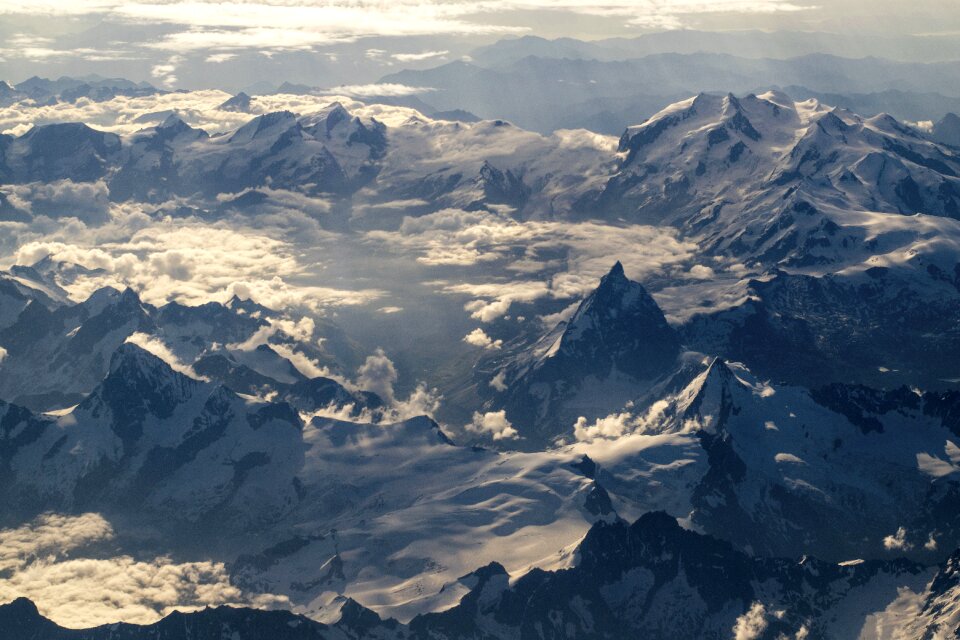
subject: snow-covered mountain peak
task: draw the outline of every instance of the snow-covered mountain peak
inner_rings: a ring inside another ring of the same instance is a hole
[[[160,124],[157,125],[157,129],[163,131],[182,129],[182,128],[190,126],[175,112],[171,112]]]
[[[222,111],[226,111],[244,113],[249,113],[251,105],[251,97],[246,93],[241,91],[227,100],[220,104],[217,108]]]
[[[229,137],[229,142],[234,143],[250,142],[256,139],[268,137],[273,138],[299,126],[296,115],[289,111],[279,111],[265,114],[256,117],[241,127]]]
[[[128,342],[123,344],[116,350],[111,358],[107,376],[90,397],[96,397],[124,415],[130,409],[139,404],[153,415],[165,416],[170,415],[175,407],[190,398],[203,383],[176,371],[165,361],[135,344]]]
[[[713,358],[709,366],[688,385],[679,395],[678,407],[684,429],[695,429],[713,433],[721,431],[734,407],[735,393],[747,387],[721,358]]]
[[[142,308],[142,302],[138,293],[132,287],[126,287],[121,293],[118,299],[118,304],[129,309],[137,309]]]
[[[192,127],[188,124],[175,112],[169,115],[159,124],[153,129],[157,141],[161,141],[166,143],[174,141],[185,144],[195,140],[204,139],[210,137],[204,130]],[[144,131],[149,135],[151,130],[148,129]]]
[[[598,373],[604,368],[616,367],[618,371],[640,378],[646,378],[663,372],[664,367],[673,363],[679,348],[679,341],[659,307],[642,285],[627,278],[619,260],[590,295],[583,301],[568,323],[558,343],[546,356],[551,357],[562,355],[578,358],[591,358],[598,366]]]
[[[301,122],[305,129],[312,133],[316,138],[319,134],[324,137],[330,137],[333,131],[342,123],[349,122],[353,119],[353,115],[338,101],[334,101],[321,110],[311,115],[304,117]]]
[[[621,263],[617,262],[600,281],[596,289],[585,298],[568,321],[560,322],[529,348],[505,356],[503,368],[509,389],[495,397],[492,403],[505,409],[509,418],[516,424],[534,429],[523,436],[535,438],[539,429],[550,433],[539,434],[551,439],[565,433],[583,415],[602,417],[636,394],[638,384],[645,387],[671,373],[675,368],[680,351],[680,340],[674,328],[669,325],[661,309],[642,285],[627,278]]]
[[[106,378],[75,408],[77,413],[97,418],[106,410],[110,416],[111,428],[126,443],[131,443],[143,435],[143,423],[149,419],[169,418],[179,406],[189,401],[205,383],[173,370],[169,364],[146,350],[132,343],[124,343],[113,353]]]

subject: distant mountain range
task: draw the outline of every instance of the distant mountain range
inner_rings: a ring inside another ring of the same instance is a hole
[[[784,59],[752,58],[741,53],[661,53],[620,58],[592,57],[583,52],[543,51],[543,47],[518,41],[516,55],[470,62],[456,61],[432,69],[403,71],[383,77],[382,81],[432,89],[420,96],[441,110],[467,106],[481,117],[502,117],[528,129],[546,132],[559,128],[585,127],[611,134],[657,112],[662,104],[699,92],[735,93],[758,92],[771,87],[789,87],[797,98],[822,97],[831,104],[853,108],[866,115],[884,112],[915,120],[938,120],[948,111],[956,111],[960,95],[949,88],[957,85],[956,65],[949,63],[902,63],[876,58],[850,59],[818,53]]]
[[[428,287],[468,292],[427,323],[433,345],[416,344],[405,355],[413,361],[427,347],[444,355],[434,377],[465,392],[448,399],[473,420],[447,423],[428,406],[400,401],[392,391],[398,374],[381,349],[365,360],[351,336],[350,316],[318,316],[299,327],[291,314],[240,295],[203,304],[149,303],[134,289],[101,285],[109,270],[49,256],[0,271],[0,524],[24,527],[48,514],[100,514],[112,537],[70,549],[71,558],[152,555],[216,558],[239,594],[276,594],[297,613],[221,607],[167,615],[157,623],[68,630],[39,615],[47,605],[20,599],[0,607],[0,638],[491,638],[731,637],[738,628],[765,637],[846,638],[872,627],[911,639],[956,629],[960,536],[960,333],[960,150],[952,143],[956,118],[946,117],[931,129],[768,92],[686,97],[610,138],[581,131],[542,136],[501,120],[434,119],[406,107],[325,105],[308,113],[258,112],[256,98],[238,96],[213,108],[247,123],[213,135],[174,116],[124,136],[76,123],[47,124],[0,138],[3,222],[13,228],[80,215],[74,209],[34,207],[40,186],[97,185],[107,207],[88,227],[107,226],[119,207],[137,206],[137,221],[274,224],[262,208],[282,197],[288,210],[316,206],[299,220],[338,243],[358,238],[372,262],[382,243],[394,242],[406,261],[424,265]],[[583,257],[560,249],[555,236],[572,227],[589,234],[600,273],[559,269]],[[631,265],[657,242],[683,243],[685,258],[633,275]],[[612,246],[600,227],[620,233],[639,227],[664,231],[653,240]],[[931,68],[864,60],[845,68],[923,76]],[[511,271],[477,284],[471,279],[490,263]],[[370,276],[370,287],[385,287],[396,260]],[[749,62],[782,72],[798,62]],[[480,326],[465,337],[452,315]],[[451,344],[471,346],[468,356],[444,354]],[[25,567],[58,559],[17,555]],[[516,68],[548,69],[526,58]],[[338,253],[320,257],[336,269]],[[528,298],[514,290],[539,286]]]
[[[737,259],[755,276],[729,284],[725,305],[688,305],[677,328],[688,347],[744,362],[759,374],[799,384],[821,384],[840,379],[884,387],[916,382],[930,389],[949,385],[956,376],[957,261],[951,250],[960,216],[960,160],[956,148],[933,141],[949,129],[949,118],[930,136],[889,116],[865,117],[813,101],[796,102],[780,92],[740,97],[703,94],[675,104],[622,134],[616,154],[591,144],[568,145],[556,137],[542,137],[498,121],[471,123],[426,120],[416,116],[390,127],[374,118],[357,118],[338,103],[305,118],[286,111],[257,116],[236,131],[212,137],[174,117],[123,138],[75,123],[38,126],[21,136],[0,137],[0,172],[11,185],[61,180],[106,182],[111,200],[161,202],[173,197],[190,198],[183,215],[199,213],[210,219],[255,210],[278,188],[348,203],[358,193],[369,204],[416,200],[418,216],[448,208],[493,212],[509,206],[517,219],[606,220],[672,226],[701,245],[701,259]],[[388,228],[397,219],[351,218],[349,207],[340,207],[323,224]],[[443,140],[446,149],[468,146],[476,151],[466,158],[425,153],[429,140]],[[7,201],[5,218],[29,221],[31,213]],[[31,296],[10,290],[19,310]],[[63,295],[41,286],[41,297]]]

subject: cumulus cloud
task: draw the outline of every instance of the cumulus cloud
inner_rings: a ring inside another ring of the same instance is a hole
[[[884,548],[889,551],[908,551],[912,549],[914,545],[907,540],[907,530],[903,527],[899,527],[895,533],[884,537],[883,542]]]
[[[42,515],[32,522],[18,528],[0,530],[0,571],[11,571],[22,567],[32,559],[58,553],[65,554],[88,545],[96,541],[111,539],[114,535],[112,526],[100,514],[90,513],[74,516],[70,516],[50,513]]]
[[[425,416],[433,417],[439,409],[442,397],[438,390],[430,387],[425,382],[420,382],[406,400],[395,401],[393,406],[385,418],[388,421],[404,420],[419,416]]]
[[[367,357],[365,361],[358,369],[356,383],[358,387],[375,393],[388,402],[394,402],[394,385],[398,379],[398,375],[395,366],[382,349],[378,348],[374,353]]]
[[[84,628],[120,621],[143,624],[152,623],[176,609],[181,611],[226,604],[263,607],[289,605],[285,597],[264,595],[249,597],[230,583],[228,571],[222,563],[206,561],[200,562],[176,563],[168,558],[158,558],[148,562],[138,561],[128,555],[105,559],[72,559],[55,562],[38,560],[17,571],[0,585],[0,600],[7,601],[19,596],[25,596],[37,602],[42,613],[61,625]]]
[[[758,640],[766,630],[769,624],[766,618],[766,610],[763,604],[759,602],[754,602],[746,613],[737,618],[736,622],[733,628],[734,640]]]
[[[230,583],[228,571],[222,563],[207,561],[178,563],[164,557],[140,561],[127,555],[112,557],[94,557],[90,546],[116,538],[112,525],[98,514],[89,513],[76,516],[47,514],[17,528],[0,530],[0,571],[5,577],[0,583],[0,603],[27,596],[39,605],[40,612],[63,626],[82,628],[120,621],[143,624],[153,622],[175,609],[188,610],[225,604],[265,607],[290,605],[283,596],[247,594]]]
[[[482,328],[476,328],[462,339],[468,344],[488,350],[497,350],[502,348],[503,340],[493,340],[490,336],[486,334]]]
[[[397,398],[394,385],[398,378],[395,366],[382,349],[378,349],[368,357],[358,369],[356,380],[337,379],[348,389],[355,390],[372,391],[385,400],[386,404],[384,408],[373,411],[364,409],[357,415],[353,414],[353,404],[341,408],[329,407],[321,410],[312,415],[356,422],[389,424],[424,415],[432,418],[440,408],[442,396],[437,389],[429,387],[426,383],[420,381],[406,399]]]
[[[505,381],[506,371],[501,371],[489,381],[489,386],[499,392],[505,391],[508,387]]]
[[[579,417],[574,426],[574,434],[577,440],[588,442],[598,439],[615,439],[632,429],[635,424],[632,414],[627,413],[613,414],[596,420],[591,425],[584,416]]]
[[[687,271],[687,276],[692,279],[705,280],[713,279],[716,275],[714,271],[711,267],[704,265],[694,265]]]
[[[42,215],[54,218],[76,218],[88,224],[101,224],[108,220],[110,211],[109,190],[104,181],[88,182],[74,182],[70,180],[58,180],[45,183],[33,183],[22,185],[7,185],[8,197],[12,205],[34,215]]]
[[[128,236],[113,240],[94,233],[86,245],[44,240],[24,242],[16,251],[13,261],[19,264],[31,264],[46,256],[94,269],[102,269],[103,273],[83,275],[73,281],[60,283],[75,300],[83,300],[99,287],[112,286],[122,289],[128,286],[138,291],[146,302],[160,305],[172,300],[187,304],[200,304],[213,300],[225,302],[235,295],[275,310],[300,309],[319,314],[330,308],[367,304],[380,297],[383,292],[376,290],[344,290],[316,285],[293,285],[289,280],[302,274],[304,269],[292,244],[253,231],[232,229],[222,226],[161,220],[150,223],[146,228],[127,231]]]
[[[628,411],[612,414],[596,419],[591,423],[586,417],[580,416],[574,425],[574,435],[578,441],[589,442],[600,439],[615,439],[630,433],[642,433],[657,432],[663,425],[667,417],[670,404],[668,400],[662,399],[655,402],[642,414],[633,414]],[[627,408],[631,408],[633,403],[628,403]]]
[[[474,412],[472,422],[464,427],[467,431],[488,437],[495,441],[509,439],[517,439],[520,437],[518,432],[506,417],[505,410],[494,412],[485,412],[487,413]]]
[[[8,354],[7,350],[5,348],[1,347],[0,348],[0,362],[1,364]]]

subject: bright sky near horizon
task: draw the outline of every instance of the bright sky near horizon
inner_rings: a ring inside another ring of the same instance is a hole
[[[465,55],[471,47],[505,37],[527,35],[589,39],[639,35],[655,31],[690,29],[713,31],[754,29],[821,32],[902,37],[911,35],[960,37],[960,4],[954,0],[723,0],[351,0],[148,0],[129,2],[115,0],[0,0],[0,78],[21,79],[28,75],[88,72],[116,74],[172,86],[177,79],[183,80],[184,55],[192,57],[188,64],[225,62],[250,52],[266,58],[320,52],[336,60],[336,47],[369,41],[373,52],[382,50],[376,39],[394,39],[395,49],[386,52],[391,64],[441,63]],[[344,56],[353,61],[365,55],[362,48]],[[207,75],[228,74],[223,67]],[[323,72],[315,66],[307,70],[315,75]]]

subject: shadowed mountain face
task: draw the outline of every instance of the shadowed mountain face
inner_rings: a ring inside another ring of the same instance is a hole
[[[680,348],[678,333],[668,323],[655,301],[640,284],[627,279],[621,263],[617,262],[595,290],[583,300],[569,320],[560,323],[545,335],[530,349],[495,360],[490,366],[498,368],[507,389],[490,400],[490,407],[505,408],[509,420],[524,426],[523,436],[533,445],[568,435],[579,415],[603,416],[622,405],[625,400],[617,391],[628,387],[631,394],[638,394],[638,389],[662,379],[676,369]]]
[[[534,570],[510,584],[504,568],[495,562],[460,579],[469,589],[457,605],[445,611],[418,616],[405,625],[381,617],[349,600],[342,604],[338,623],[324,624],[285,612],[219,607],[193,613],[175,613],[152,625],[114,625],[80,631],[63,629],[41,616],[32,602],[22,599],[0,606],[0,637],[45,640],[98,640],[159,638],[212,640],[224,637],[314,640],[341,638],[423,639],[506,638],[622,638],[625,633],[655,638],[680,637],[726,638],[744,616],[753,614],[771,634],[797,633],[810,638],[832,638],[864,622],[854,603],[890,595],[891,587],[870,586],[899,581],[921,589],[933,573],[906,561],[871,562],[848,566],[831,565],[808,557],[800,561],[756,558],[738,552],[725,543],[680,528],[676,521],[662,513],[649,513],[630,525],[622,521],[595,524],[580,545],[578,566],[557,572]],[[938,574],[926,599],[936,603],[952,580],[953,566],[948,563]],[[933,630],[943,621],[932,614],[923,624]]]
[[[960,147],[960,117],[952,112],[946,114],[943,118],[934,124],[932,132],[932,137],[939,142],[956,147]]]
[[[567,323],[557,342],[548,349],[549,365],[561,368],[579,363],[583,374],[605,377],[619,371],[636,379],[655,378],[672,365],[679,352],[679,340],[653,299],[640,284],[627,279],[621,263],[617,262],[592,293],[587,297]]]
[[[113,352],[129,341],[141,339],[159,345],[180,361],[195,366],[194,373],[223,383],[235,392],[256,395],[278,392],[306,411],[315,411],[332,404],[338,408],[352,403],[357,411],[378,406],[379,400],[351,393],[329,378],[311,380],[273,349],[292,345],[318,362],[336,363],[334,353],[348,357],[351,349],[333,323],[325,322],[314,329],[330,346],[325,350],[274,331],[256,344],[243,344],[266,330],[283,315],[256,304],[235,298],[224,304],[213,302],[193,307],[172,302],[158,308],[143,302],[131,288],[120,292],[110,286],[97,290],[81,303],[73,304],[33,267],[12,269],[6,280],[0,280],[0,287],[7,286],[10,311],[20,310],[15,319],[0,330],[0,342],[5,348],[4,365],[0,370],[0,395],[35,411],[60,410],[77,404],[99,384],[109,369]],[[58,296],[54,300],[45,291]]]

